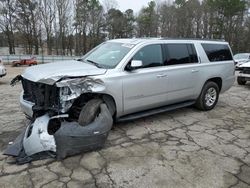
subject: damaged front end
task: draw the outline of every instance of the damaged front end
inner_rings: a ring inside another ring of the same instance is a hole
[[[70,156],[84,152],[99,149],[104,145],[109,132],[113,124],[113,120],[112,116],[115,110],[110,109],[110,105],[107,106],[104,101],[100,104],[98,113],[91,122],[85,126],[80,125],[78,120],[81,110],[88,100],[94,99],[92,98],[97,96],[93,95],[104,90],[103,83],[99,80],[95,80],[89,77],[79,78],[63,78],[53,83],[52,85],[41,82],[33,82],[22,77],[21,75],[12,80],[12,86],[18,81],[22,81],[23,89],[23,94],[22,99],[30,105],[32,109],[32,113],[26,113],[30,110],[23,110],[30,119],[30,121],[25,131],[20,134],[13,144],[9,145],[3,154],[15,157],[17,163],[21,164],[46,157],[55,157],[58,159],[63,159],[68,156]]]

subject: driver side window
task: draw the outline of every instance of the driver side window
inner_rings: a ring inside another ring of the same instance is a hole
[[[143,65],[142,68],[152,67],[159,66],[163,66],[162,49],[160,44],[155,44],[157,45],[152,45],[146,46],[141,49],[134,55],[133,60],[141,60]]]

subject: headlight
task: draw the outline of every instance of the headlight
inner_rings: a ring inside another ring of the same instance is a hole
[[[99,92],[104,90],[105,88],[102,81],[93,79],[88,77],[82,77],[84,78],[79,78],[63,80],[57,83],[56,82],[56,86],[60,88],[60,101],[69,101],[78,98],[81,94],[91,92]]]
[[[65,87],[60,87],[60,93],[59,91],[60,97],[60,101],[62,102],[69,101],[76,98],[78,95],[78,93],[77,92],[72,90],[70,87],[64,86]]]
[[[61,87],[60,90],[60,96],[66,96],[71,94],[71,91],[69,87]]]

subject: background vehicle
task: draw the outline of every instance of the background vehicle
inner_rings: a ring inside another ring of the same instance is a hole
[[[250,53],[240,53],[235,55],[233,56],[235,57],[233,57],[235,61],[236,70],[237,69],[238,69],[240,65],[241,65],[249,61],[250,61]]]
[[[0,77],[2,77],[6,75],[7,73],[7,71],[3,64],[0,63]]]
[[[24,59],[17,61],[13,61],[12,64],[13,67],[17,67],[22,65],[26,65],[30,66],[37,65],[37,60],[36,62],[35,57],[28,59]]]
[[[245,85],[247,81],[250,81],[250,61],[248,62],[243,64],[239,66],[239,71],[240,71],[237,77],[237,81],[239,85]]]

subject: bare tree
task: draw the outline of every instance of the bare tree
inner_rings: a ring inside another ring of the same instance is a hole
[[[54,48],[57,54],[75,54],[79,55],[86,52],[107,38],[117,38],[138,36],[139,37],[172,37],[224,39],[230,43],[234,51],[239,52],[250,50],[250,0],[174,0],[176,1],[168,0],[163,2],[159,0],[149,2],[147,6],[142,8],[136,18],[132,10],[128,10],[123,12],[116,8],[118,5],[116,0],[101,0],[102,4],[97,0],[0,0],[0,29],[8,44],[10,54],[15,53],[15,44],[17,41],[26,48],[26,53],[39,53],[39,48],[46,40],[48,49],[48,54],[52,54]]]
[[[4,34],[6,35],[9,48],[9,54],[15,54],[15,42],[14,31],[15,13],[15,5],[16,1],[14,0],[1,0],[0,3],[0,23],[0,27]]]
[[[57,33],[58,31],[58,41],[56,44],[57,54],[60,54],[58,53],[65,55],[66,49],[66,32],[69,22],[69,20],[71,12],[71,1],[67,0],[55,0],[56,2],[57,12],[57,16],[56,16],[58,23],[58,28],[59,26]]]
[[[21,0],[17,0],[16,5],[16,12],[17,16],[16,23],[16,27],[20,33],[22,37],[23,42],[26,48],[26,53],[31,54],[33,54],[33,46],[34,48],[34,52],[35,54],[39,54],[39,37],[40,39],[39,33],[40,35],[39,28],[40,23],[39,21],[38,6],[38,2],[36,1],[27,0],[25,1]]]
[[[46,35],[47,47],[47,51],[48,55],[50,55],[52,54],[53,40],[53,22],[55,18],[56,10],[55,0],[40,0],[39,5],[39,7],[40,17],[43,24],[43,26],[45,29]]]
[[[107,12],[111,9],[117,9],[118,7],[118,2],[115,0],[102,0],[103,8],[104,12],[107,13],[109,13]]]
[[[103,8],[98,0],[89,0],[88,5],[88,12],[89,10],[88,19],[88,26],[89,42],[89,46],[88,48],[90,49],[99,44],[102,40],[101,31],[104,25],[103,14]]]
[[[80,54],[79,55],[83,52],[84,54],[87,50],[87,44],[86,42],[87,38],[87,34],[88,16],[88,1],[84,0],[76,0],[75,7],[75,23],[74,23],[76,34],[76,46],[75,48],[76,54]]]

